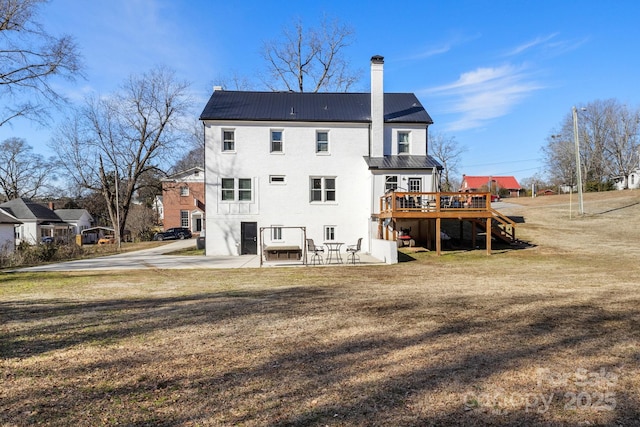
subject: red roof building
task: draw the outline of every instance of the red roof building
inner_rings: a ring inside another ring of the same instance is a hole
[[[461,185],[460,191],[465,192],[486,192],[488,191],[494,194],[499,194],[502,192],[507,191],[510,197],[519,197],[521,187],[514,176],[473,176],[463,175]]]

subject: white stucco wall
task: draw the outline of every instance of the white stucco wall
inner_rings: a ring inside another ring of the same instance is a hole
[[[427,154],[427,129],[422,125],[392,124],[385,125],[384,138],[384,155],[398,155],[398,136],[399,132],[409,132],[409,154],[423,156]]]
[[[205,126],[206,143],[207,255],[219,255],[238,254],[241,222],[257,222],[258,227],[281,226],[306,226],[307,238],[313,238],[318,244],[324,241],[324,226],[334,226],[336,231],[335,240],[347,244],[354,244],[359,237],[363,237],[363,252],[368,250],[364,242],[368,240],[368,221],[370,214],[370,175],[363,155],[368,153],[368,124],[344,125],[317,123],[275,123],[268,125],[261,123],[244,123],[234,126],[209,124]],[[252,178],[253,200],[249,202],[227,202],[221,200],[221,178]],[[336,202],[310,202],[310,177],[336,177]],[[299,231],[286,231],[282,241],[272,242],[270,234],[265,232],[265,244],[294,245],[302,244]],[[235,153],[221,152],[222,129],[233,129],[235,133]],[[329,154],[316,154],[315,149],[317,130],[329,131]],[[270,130],[283,130],[283,153],[270,153]],[[284,176],[285,183],[270,183],[270,175]]]
[[[369,155],[369,127],[367,123],[347,124],[323,123],[223,123],[205,122],[206,207],[207,226],[206,255],[239,255],[241,240],[241,222],[257,222],[257,228],[274,226],[304,226],[308,237],[320,244],[325,241],[324,226],[335,226],[335,241],[351,244],[355,244],[358,238],[363,238],[362,249],[364,253],[370,252],[371,232],[371,213],[378,211],[379,197],[385,193],[385,175],[394,174],[402,178],[418,177],[422,178],[422,191],[434,191],[431,171],[378,171],[373,175],[363,157]],[[397,127],[385,125],[385,150],[397,154],[397,130],[411,131],[411,154],[426,155],[426,129],[417,127]],[[222,201],[221,178],[251,178],[253,197],[250,202]],[[336,177],[336,202],[310,202],[310,181],[311,177]],[[263,245],[304,245],[300,231],[284,229],[282,240],[272,241],[269,229],[264,232]],[[316,154],[316,131],[329,131],[329,154]],[[283,153],[270,153],[271,130],[283,130]],[[233,130],[235,135],[235,152],[221,151],[223,130]],[[284,176],[285,183],[269,183],[272,175]]]

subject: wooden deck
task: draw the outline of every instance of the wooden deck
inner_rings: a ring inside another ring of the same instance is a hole
[[[435,224],[434,236],[436,251],[439,255],[442,249],[441,232],[441,219],[452,219],[462,221],[469,221],[472,225],[472,238],[474,247],[477,234],[476,225],[485,232],[487,253],[491,254],[491,235],[508,242],[515,242],[515,223],[510,219],[491,207],[491,193],[428,192],[415,192],[395,191],[386,194],[380,198],[379,212],[376,216],[378,220],[378,237],[387,240],[398,240],[396,224],[398,220],[433,220]]]

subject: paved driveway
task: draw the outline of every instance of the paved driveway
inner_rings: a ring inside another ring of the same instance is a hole
[[[38,272],[102,270],[153,269],[205,269],[228,268],[260,268],[260,259],[259,255],[223,256],[208,257],[202,256],[164,255],[174,251],[195,246],[196,239],[186,239],[176,241],[153,248],[102,257],[57,263],[12,270],[12,272]],[[262,267],[277,267],[281,266],[296,267],[304,266],[300,261],[284,262],[264,262]],[[379,260],[374,258],[367,254],[360,253],[361,264],[384,264]],[[346,265],[346,254],[341,255]]]
[[[96,258],[87,259],[37,266],[14,270],[12,271],[23,272],[101,270],[151,269],[190,269],[259,267],[259,256],[253,255],[219,257],[163,255],[183,248],[195,247],[196,239],[184,239],[149,249]]]

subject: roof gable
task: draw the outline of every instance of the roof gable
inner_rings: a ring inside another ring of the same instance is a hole
[[[160,181],[179,181],[183,180],[196,181],[204,181],[204,168],[197,166],[186,170],[175,173],[164,178]]]
[[[336,122],[371,122],[371,95],[367,93],[326,93],[215,91],[210,98],[200,117],[201,120],[277,121]],[[385,122],[433,124],[432,119],[413,93],[384,93],[384,114]]]
[[[89,220],[92,220],[91,216],[87,210],[83,209],[56,209],[54,212],[59,218],[65,221],[76,221],[81,219],[85,214]]]
[[[62,222],[62,220],[50,209],[40,204],[31,201],[27,199],[17,198],[19,199],[14,199],[1,204],[0,207],[7,211],[16,218],[22,220],[41,220],[53,222]]]
[[[0,208],[0,224],[19,224],[22,222],[16,219],[7,212]]]

